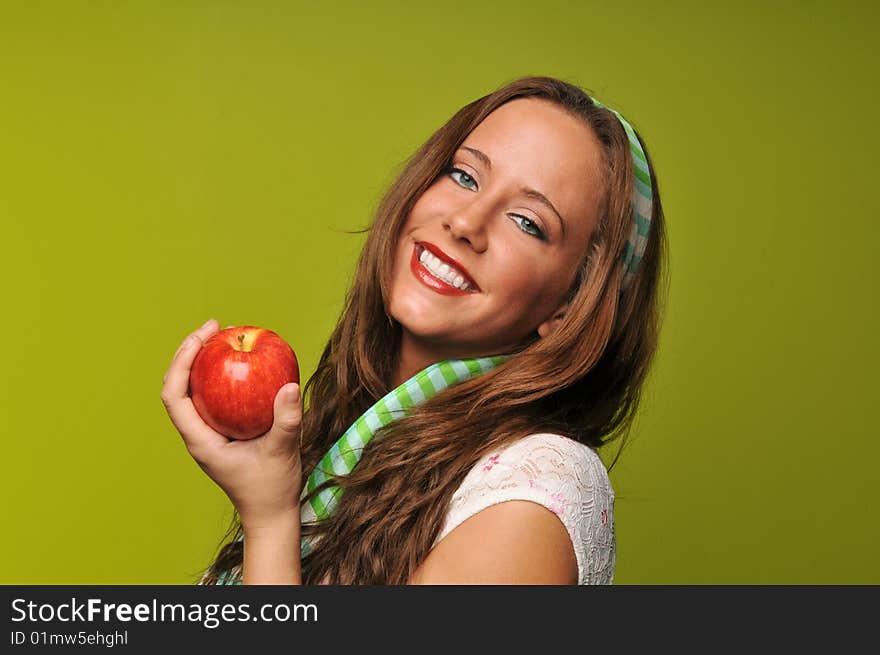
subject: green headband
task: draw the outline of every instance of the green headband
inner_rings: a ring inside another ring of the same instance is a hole
[[[618,118],[626,133],[629,141],[635,176],[635,182],[633,196],[633,225],[624,252],[623,258],[624,266],[621,287],[621,293],[626,290],[631,282],[643,255],[647,241],[652,211],[652,181],[646,157],[638,138],[630,124],[616,111],[591,98],[595,105],[611,112]]]

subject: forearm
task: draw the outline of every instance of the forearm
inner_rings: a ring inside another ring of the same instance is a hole
[[[297,513],[280,517],[269,524],[254,526],[243,525],[244,532],[243,577],[243,584],[302,585],[300,547],[300,517]]]

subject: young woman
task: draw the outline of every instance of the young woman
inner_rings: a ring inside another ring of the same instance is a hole
[[[645,147],[625,119],[565,81],[544,77],[521,78],[463,107],[418,150],[382,200],[371,227],[340,319],[305,390],[309,406],[304,411],[297,384],[285,385],[275,397],[275,423],[268,433],[251,441],[231,441],[211,430],[197,415],[187,395],[189,369],[202,341],[220,328],[213,319],[189,336],[174,357],[163,384],[162,401],[192,456],[230,498],[236,510],[229,540],[201,578],[200,584],[612,583],[615,563],[614,494],[597,448],[627,434],[658,341],[665,235],[658,186]]]

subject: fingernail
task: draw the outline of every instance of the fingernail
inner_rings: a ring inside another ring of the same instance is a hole
[[[288,392],[292,402],[298,402],[300,397],[300,390],[299,385],[295,385],[290,388]]]
[[[213,319],[210,319],[204,323],[201,327],[200,329],[202,329],[206,327],[210,324]]]

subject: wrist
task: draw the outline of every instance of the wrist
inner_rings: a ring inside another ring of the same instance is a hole
[[[283,585],[290,584],[301,584],[301,564],[300,555],[301,539],[299,514],[276,515],[271,520],[265,519],[255,523],[242,524],[244,531],[242,581],[244,585],[261,584]]]
[[[279,511],[268,514],[239,513],[243,533],[246,537],[256,538],[262,535],[275,535],[295,529],[299,532],[301,517],[299,508],[294,508],[287,510]]]

